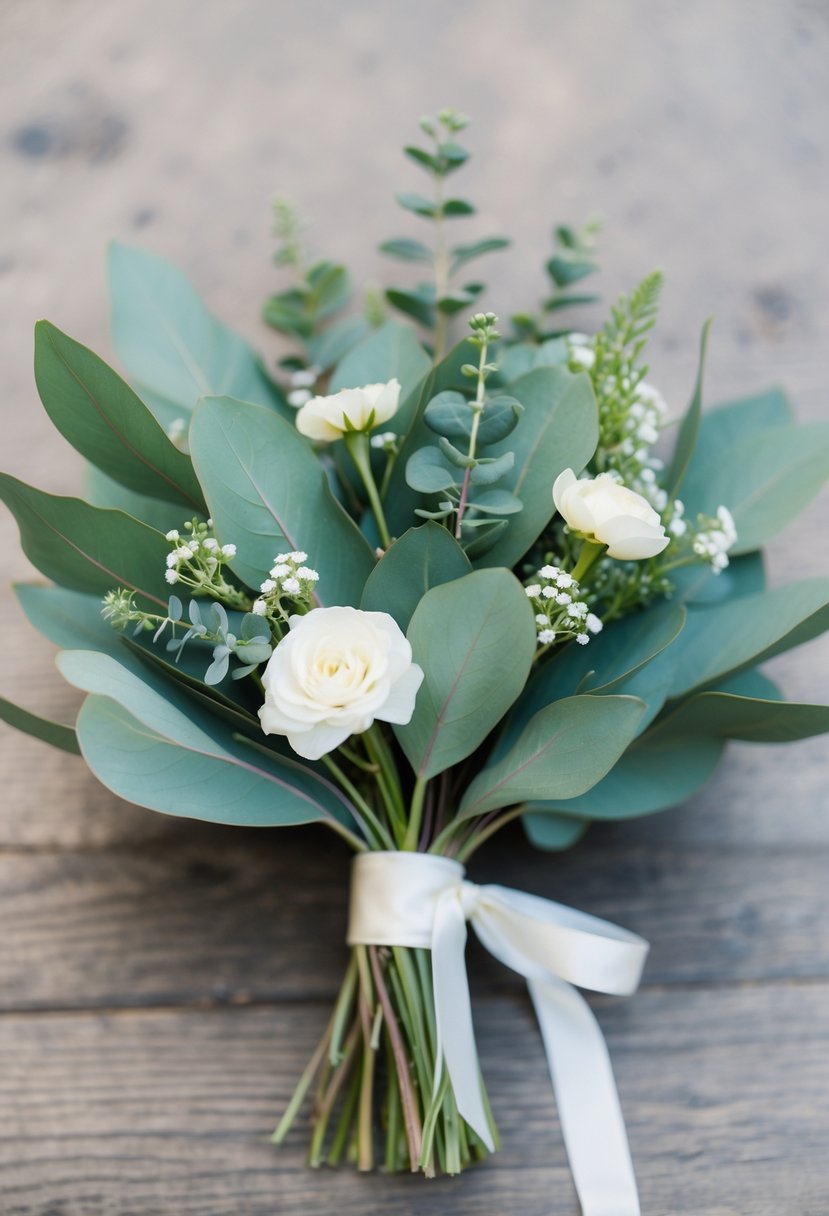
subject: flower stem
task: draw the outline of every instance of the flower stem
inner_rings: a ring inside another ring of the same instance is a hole
[[[486,363],[488,344],[485,337],[481,343],[480,350],[476,399],[472,405],[473,417],[467,455],[471,461],[475,456],[480,418],[484,409],[485,374],[484,369]],[[455,533],[455,538],[460,540],[462,535],[462,523],[467,504],[472,465],[468,465],[464,471],[460,498],[457,510]]]
[[[572,578],[577,582],[581,582],[586,574],[605,550],[606,546],[587,540],[583,544],[575,567],[571,572]]]
[[[393,840],[370,806],[343,771],[329,755],[323,755],[320,760],[336,779],[352,800],[364,819],[371,827],[375,833],[381,848],[393,849],[394,845]]]
[[[347,449],[359,473],[367,493],[383,547],[387,550],[392,543],[380,497],[371,467],[369,442],[368,435],[363,431],[346,433],[345,440]]]
[[[428,778],[421,774],[417,778],[413,792],[409,815],[409,822],[403,846],[405,851],[416,851],[419,838],[424,799]]]

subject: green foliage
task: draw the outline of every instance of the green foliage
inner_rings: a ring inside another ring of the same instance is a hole
[[[415,773],[430,778],[471,755],[495,726],[523,688],[531,667],[535,646],[535,631],[530,607],[521,585],[509,571],[501,569],[472,573],[428,590],[414,611],[407,633],[416,660],[424,669],[424,683],[418,695],[414,715],[409,725],[394,727],[398,739]],[[502,657],[508,653],[510,661],[505,667]]]
[[[430,589],[458,579],[471,572],[470,562],[458,544],[446,529],[431,521],[419,527],[410,529],[392,545],[372,571],[366,583],[360,606],[363,610],[385,612],[391,615],[404,632],[408,629],[412,615],[423,597]]]
[[[401,396],[409,394],[429,371],[430,359],[409,326],[390,320],[368,335],[345,355],[333,372],[329,391],[336,392],[341,389],[388,381],[395,378],[401,383]],[[387,422],[389,429],[394,430],[397,419],[396,415]]]
[[[149,603],[166,605],[167,599],[164,573],[168,545],[162,535],[123,512],[96,508],[78,499],[54,496],[29,486],[6,474],[0,474],[0,496],[15,516],[20,530],[22,547],[29,559],[43,574],[68,589],[103,595],[115,585],[123,585]]]
[[[200,396],[228,394],[278,410],[286,409],[278,391],[263,372],[259,359],[245,341],[210,314],[184,275],[170,263],[144,251],[115,243],[110,246],[109,269],[113,340],[120,357],[144,401],[164,428],[189,416]]]
[[[124,381],[95,354],[44,320],[35,327],[35,376],[41,400],[54,424],[75,448],[93,464],[133,492],[203,510],[205,504],[189,458],[173,444],[150,411]]]
[[[74,728],[42,718],[13,703],[4,697],[0,697],[0,719],[16,729],[56,748],[77,755],[81,754]]]
[[[198,405],[191,427],[192,456],[219,538],[236,543],[237,554],[229,564],[245,585],[255,589],[267,578],[276,554],[282,549],[307,551],[316,567],[325,573],[319,584],[318,601],[322,604],[358,605],[373,562],[371,549],[354,523],[332,496],[324,470],[312,450],[295,428],[271,411],[227,398],[207,398]]]
[[[681,486],[686,475],[697,443],[702,413],[702,399],[704,367],[711,319],[705,323],[702,331],[697,374],[691,400],[680,425],[671,466],[667,481],[669,492],[675,497]],[[714,508],[719,505],[722,500],[718,500]]]
[[[460,816],[464,819],[480,816],[496,809],[527,801],[575,798],[596,785],[619,760],[634,739],[644,706],[637,698],[624,696],[579,696],[558,701],[535,715],[505,756],[484,768],[471,783],[461,801]]]

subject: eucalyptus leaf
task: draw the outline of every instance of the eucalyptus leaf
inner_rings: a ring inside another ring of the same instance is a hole
[[[0,495],[17,519],[24,553],[43,574],[68,589],[102,595],[119,585],[136,592],[143,600],[166,608],[168,588],[163,577],[169,546],[162,534],[119,511],[96,508],[76,498],[57,497],[29,486],[6,474],[0,474]]]
[[[466,263],[488,253],[502,250],[508,247],[511,243],[509,239],[504,237],[492,237],[481,239],[472,243],[453,247],[451,251],[451,260],[450,273],[453,274]]]
[[[770,428],[794,423],[794,416],[790,404],[780,389],[774,388],[764,392],[723,404],[703,412],[700,421],[697,440],[686,475],[686,486],[683,490],[683,499],[687,495],[687,485],[696,481],[704,470],[726,450],[749,435],[761,433]]]
[[[762,743],[786,743],[829,732],[829,706],[817,704],[803,704],[734,694],[722,691],[708,691],[685,700],[664,715],[664,725],[678,735],[693,736],[697,735],[712,736]]]
[[[240,336],[225,326],[208,311],[184,274],[170,262],[140,249],[116,243],[110,245],[109,266],[113,340],[120,357],[144,399],[164,428],[181,417],[187,417],[201,396],[226,394],[290,413],[262,369],[257,355]]]
[[[366,338],[372,332],[368,322],[363,316],[349,316],[328,326],[320,332],[313,335],[308,339],[307,345],[309,358],[314,365],[322,370],[326,371],[344,359],[348,352]]]
[[[21,732],[61,750],[78,755],[80,751],[74,727],[58,723],[36,715],[13,703],[4,697],[0,697],[0,719]]]
[[[514,469],[515,463],[515,453],[509,450],[497,456],[490,456],[479,459],[470,470],[470,482],[474,485],[488,485],[493,484]],[[497,564],[491,562],[487,564]]]
[[[404,261],[431,263],[433,259],[433,252],[422,242],[409,238],[395,238],[383,242],[379,247],[381,252]]]
[[[131,388],[99,357],[49,323],[41,320],[35,327],[35,376],[41,400],[55,426],[81,455],[130,490],[152,497],[183,504],[191,511],[202,512],[204,500],[189,457],[177,449],[158,422]]]
[[[618,761],[635,737],[644,706],[638,699],[624,696],[577,696],[556,702],[536,714],[507,753],[498,761],[486,767],[475,777],[462,798],[459,819],[469,819],[512,804],[538,800],[570,799],[581,795],[598,783]]]
[[[429,446],[419,449],[406,463],[406,484],[420,493],[429,494],[437,493],[448,489],[456,483],[456,473],[448,467],[443,452],[438,448]]]
[[[431,361],[410,326],[394,321],[387,321],[348,352],[333,373],[330,388],[331,392],[397,379],[401,385],[401,397],[409,394],[429,371]],[[395,430],[395,417],[391,417],[384,429]]]
[[[385,293],[386,300],[394,307],[411,317],[425,327],[430,328],[434,325],[435,315],[435,301],[433,292],[422,285],[417,289],[388,288]]]
[[[488,450],[489,455],[514,451],[514,469],[505,476],[503,486],[522,500],[523,511],[512,517],[499,542],[484,556],[483,565],[514,566],[531,546],[553,516],[552,485],[559,473],[569,466],[578,474],[592,457],[598,441],[598,412],[589,378],[582,373],[574,374],[564,367],[544,367],[532,371],[509,386],[509,393],[524,405],[524,412],[516,429],[509,437]]]
[[[112,479],[93,465],[88,465],[86,470],[84,499],[94,506],[119,510],[131,515],[145,524],[164,534],[173,529],[181,529],[183,519],[191,517],[206,518],[206,511],[184,511],[173,503],[135,493]]]
[[[423,597],[431,588],[445,584],[471,573],[471,564],[457,542],[445,528],[433,522],[428,522],[422,526],[410,529],[391,546],[371,573],[367,581],[360,606],[363,610],[385,612],[391,615],[403,631],[407,630],[413,614]]]
[[[316,594],[319,604],[357,605],[374,562],[371,550],[361,532],[332,495],[322,466],[296,428],[271,411],[227,398],[208,398],[199,403],[191,427],[191,446],[194,464],[209,504],[217,537],[237,544],[237,553],[230,563],[237,576],[250,587],[257,589],[268,573],[279,550],[307,550],[310,563],[321,572]]]
[[[416,660],[424,670],[424,681],[418,695],[413,717],[407,725],[395,727],[395,734],[416,773],[430,778],[471,755],[491,731],[521,691],[529,673],[536,645],[532,609],[520,583],[509,571],[500,569],[472,573],[428,590],[415,610],[406,633]],[[502,659],[507,652],[510,660],[506,667]]]
[[[709,684],[728,674],[759,663],[820,634],[829,626],[829,579],[811,579],[702,608],[690,607],[686,624],[676,643],[677,663],[673,688],[675,697]]]
[[[702,412],[703,379],[708,337],[711,324],[710,318],[703,327],[701,338],[697,373],[691,400],[680,425],[673,458],[667,480],[669,493],[675,496],[680,488],[690,465],[698,437]]]
[[[547,810],[544,803],[528,803],[527,812],[521,820],[528,838],[533,845],[545,851],[563,851],[571,847],[583,838],[590,825],[589,819],[555,813]]]

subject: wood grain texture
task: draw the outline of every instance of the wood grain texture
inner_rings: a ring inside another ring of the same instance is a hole
[[[344,1213],[513,1213],[517,1216],[575,1216],[576,1208],[549,1086],[538,1082],[545,1064],[528,1001],[519,995],[477,1004],[482,1059],[505,1146],[490,1162],[456,1180],[356,1175],[350,1168],[310,1174],[303,1165],[303,1137],[298,1130],[279,1151],[266,1138],[295,1081],[298,1059],[312,1048],[326,1012],[319,1005],[240,1010],[0,1018],[0,1047],[7,1062],[0,1078],[0,1156],[6,1216],[165,1212],[201,1216]],[[601,1002],[598,1010],[614,1056],[646,1212],[721,1216],[822,1216],[825,1211],[825,1143],[821,1130],[829,1116],[829,1034],[825,1017],[829,984],[765,988],[761,1007],[751,989],[645,993],[634,1002]]]
[[[283,284],[271,262],[268,201],[276,188],[294,197],[311,221],[314,253],[346,259],[360,282],[415,281],[376,254],[379,239],[423,232],[394,206],[394,191],[420,185],[396,149],[413,135],[419,113],[451,102],[474,116],[464,190],[481,210],[459,241],[505,230],[517,237],[513,252],[481,264],[487,305],[504,316],[541,298],[550,224],[603,213],[601,289],[607,301],[659,263],[668,281],[649,374],[679,413],[692,383],[700,322],[715,311],[705,401],[714,402],[781,382],[803,421],[826,418],[829,375],[829,130],[829,26],[818,4],[626,4],[422,0],[414,6],[311,0],[299,5],[203,0],[198,9],[164,0],[103,6],[95,0],[9,0],[0,7],[0,311],[0,465],[53,493],[78,493],[84,472],[37,402],[31,367],[31,325],[42,315],[108,357],[103,245],[111,235],[175,259],[215,310],[273,360],[285,347],[257,321],[260,300]],[[317,830],[250,833],[157,816],[110,797],[77,761],[0,728],[0,1216],[328,1216],[466,1216],[575,1216],[576,1208],[536,1029],[519,982],[472,946],[470,956],[481,1048],[506,1147],[489,1165],[454,1182],[306,1171],[299,1134],[279,1153],[266,1138],[320,1028],[342,964],[346,856]],[[564,857],[534,855],[516,831],[475,860],[474,878],[495,878],[617,920],[652,940],[644,990],[633,1000],[596,1004],[614,1057],[647,1216],[824,1216],[829,1208],[829,883],[829,799],[825,740],[785,748],[733,746],[708,789],[681,808],[647,819],[597,827]],[[52,655],[0,589],[3,694],[69,722],[79,698],[56,678]],[[768,549],[771,582],[827,574],[826,493]],[[826,639],[773,661],[772,672],[792,699],[825,699],[829,677]],[[5,512],[0,527],[6,578],[33,577]]]

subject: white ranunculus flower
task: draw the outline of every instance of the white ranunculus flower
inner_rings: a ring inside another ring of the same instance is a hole
[[[290,617],[290,631],[277,645],[264,671],[265,702],[258,712],[264,733],[285,735],[294,752],[313,761],[342,744],[350,735],[366,731],[375,719],[400,724],[410,722],[424,671],[412,660],[411,646],[393,618],[384,612],[369,612],[347,607],[329,607]]]
[[[395,414],[398,409],[401,387],[397,378],[385,383],[371,384],[358,388],[344,389],[332,395],[312,397],[299,409],[296,420],[297,429],[309,438],[320,441],[331,442],[341,439],[348,430],[364,431],[369,428],[369,419],[372,428],[385,422]]]
[[[622,560],[638,560],[656,556],[668,545],[669,540],[658,514],[642,496],[620,484],[608,474],[601,474],[595,478],[578,480],[572,469],[567,468],[559,475],[553,486],[553,498],[557,509],[572,530],[582,533],[607,547],[608,556]]]

